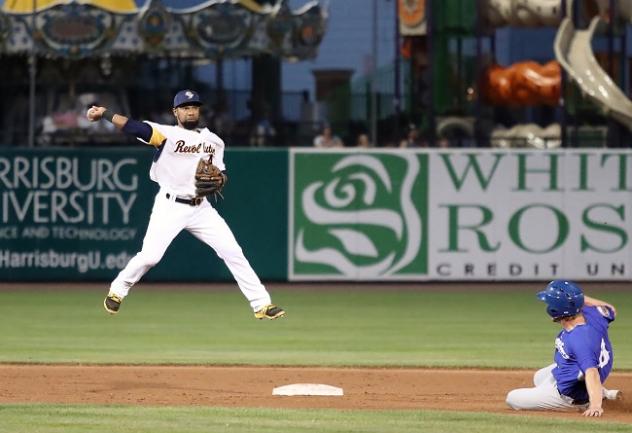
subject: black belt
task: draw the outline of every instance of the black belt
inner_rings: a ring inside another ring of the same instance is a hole
[[[175,202],[186,204],[193,206],[197,206],[201,204],[205,198],[201,197],[197,197],[189,199],[185,198],[177,197],[176,195],[175,200]],[[166,193],[166,198],[168,199],[172,198],[170,193]]]

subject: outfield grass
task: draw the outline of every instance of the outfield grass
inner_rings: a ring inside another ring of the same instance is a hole
[[[537,416],[522,416],[440,411],[393,411],[242,409],[191,407],[147,407],[43,405],[39,406],[19,405],[0,406],[0,433],[88,433],[108,432],[159,433],[271,433],[282,432],[301,433],[305,432],[330,433],[427,433],[547,433],[565,431],[576,433],[609,432],[630,432],[630,425],[578,418],[577,420],[553,419]]]
[[[538,368],[552,360],[554,338],[559,327],[548,320],[543,305],[529,292],[468,292],[354,291],[293,292],[289,289],[274,291],[274,300],[287,309],[288,318],[265,322],[255,320],[239,291],[153,291],[141,288],[126,299],[118,316],[105,315],[101,304],[103,293],[94,291],[0,291],[0,362],[18,362],[231,364],[397,366]],[[628,337],[632,330],[632,297],[625,293],[598,293],[618,307],[619,317],[612,327],[611,336],[615,349],[615,368],[632,370],[632,341]]]

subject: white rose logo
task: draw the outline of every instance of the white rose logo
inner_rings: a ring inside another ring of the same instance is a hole
[[[295,261],[333,268],[335,275],[358,279],[368,279],[395,275],[418,257],[422,239],[422,221],[412,196],[414,186],[420,170],[419,158],[413,153],[388,155],[391,161],[395,159],[399,163],[386,165],[384,158],[367,154],[346,155],[336,161],[328,173],[322,173],[319,180],[308,183],[296,197],[300,200],[300,209],[306,221],[303,227],[297,227],[294,243]]]

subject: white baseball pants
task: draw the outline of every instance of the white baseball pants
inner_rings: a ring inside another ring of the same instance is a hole
[[[269,294],[248,262],[228,225],[207,200],[196,206],[175,202],[175,194],[169,194],[170,199],[162,188],[156,197],[141,251],[134,256],[111,284],[109,291],[122,298],[128,295],[130,289],[147,271],[158,263],[173,240],[183,229],[187,230],[197,238],[211,247],[226,264],[242,292],[255,312],[271,302]]]
[[[552,371],[556,364],[552,364],[537,371],[534,375],[533,381],[536,387],[516,389],[509,392],[506,398],[506,403],[512,408],[518,410],[577,410],[583,406],[572,405],[572,398],[560,394],[557,388],[556,380],[552,374]]]

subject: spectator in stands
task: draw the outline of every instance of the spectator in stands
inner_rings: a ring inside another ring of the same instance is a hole
[[[417,128],[414,124],[410,124],[408,130],[407,135],[405,139],[401,141],[399,147],[402,148],[409,148],[426,147],[425,143],[420,139],[419,132]]]
[[[251,146],[255,146],[260,147],[268,146],[272,144],[277,134],[276,130],[269,117],[267,111],[257,122],[252,133],[250,138],[250,142]]]
[[[213,132],[222,137],[226,137],[231,135],[235,123],[229,112],[227,101],[222,97],[214,106],[210,118],[210,127]]]
[[[357,138],[356,142],[356,146],[362,148],[366,148],[373,147],[372,143],[370,142],[369,137],[367,133],[360,133]]]
[[[449,148],[450,146],[450,142],[447,138],[443,137],[442,137],[438,139],[436,143],[438,148]]]
[[[342,147],[345,145],[338,136],[334,135],[332,129],[329,125],[325,125],[321,134],[317,135],[314,139],[313,143],[315,147],[321,148]]]

